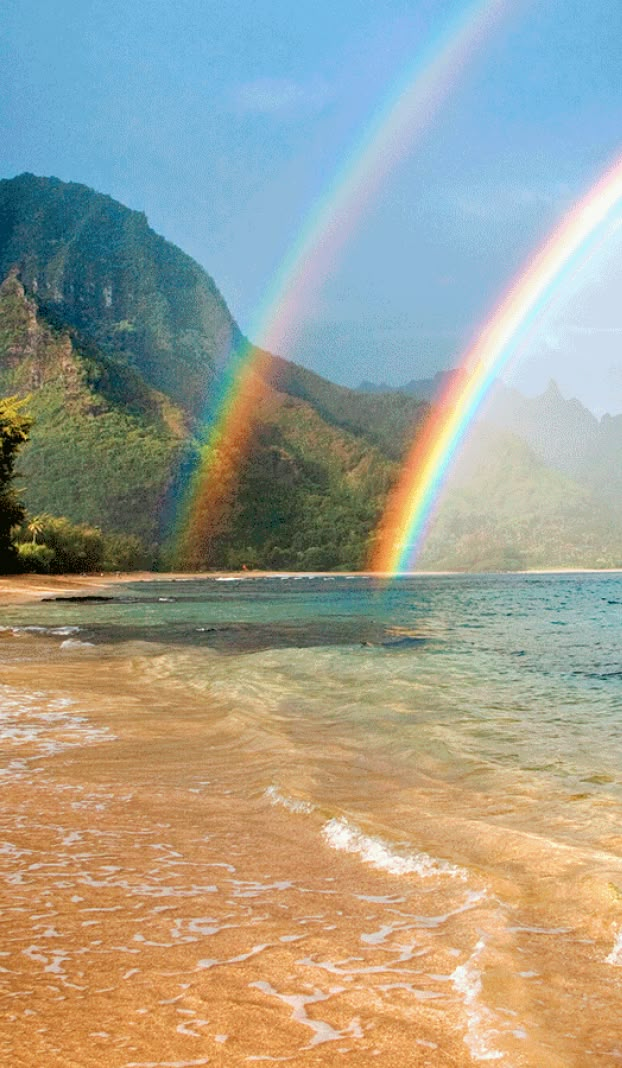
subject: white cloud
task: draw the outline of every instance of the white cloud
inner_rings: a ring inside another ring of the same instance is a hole
[[[243,113],[259,115],[281,115],[307,113],[314,113],[322,110],[330,100],[331,93],[326,83],[318,82],[304,84],[281,78],[265,78],[241,84],[234,91],[233,102],[237,110]]]

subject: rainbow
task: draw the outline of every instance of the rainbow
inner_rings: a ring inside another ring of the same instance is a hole
[[[565,217],[519,274],[461,361],[456,376],[435,404],[430,416],[417,435],[379,525],[370,562],[372,571],[394,574],[410,570],[420,549],[441,490],[453,460],[478,410],[499,373],[516,352],[526,335],[596,248],[600,247],[621,221],[622,189],[622,160],[621,156],[599,179]]]
[[[192,476],[177,516],[177,559],[196,565],[204,557],[209,524],[215,525],[231,499],[236,473],[250,444],[258,414],[269,391],[264,375],[270,363],[270,352],[279,353],[287,348],[314,292],[333,267],[338,254],[366,206],[392,168],[411,150],[418,137],[425,132],[472,54],[508,8],[507,0],[473,0],[461,6],[457,16],[425,47],[370,120],[321,197],[316,201],[266,294],[248,332],[257,344],[244,341],[229,359],[210,392],[210,403],[203,416],[204,430],[202,460]]]

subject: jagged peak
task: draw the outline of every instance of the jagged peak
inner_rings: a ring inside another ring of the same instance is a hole
[[[554,378],[550,378],[544,391],[541,395],[542,398],[558,401],[563,401],[565,400],[557,383]]]

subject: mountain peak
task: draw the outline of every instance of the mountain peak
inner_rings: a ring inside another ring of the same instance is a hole
[[[554,400],[565,401],[556,381],[552,378],[550,378],[546,388],[542,396],[548,399]]]
[[[193,415],[201,413],[216,367],[239,341],[240,332],[215,284],[199,264],[148,227],[147,217],[84,185],[26,173],[0,182],[0,280],[16,267],[27,293],[34,296],[45,312],[62,321],[104,352],[138,370],[148,384],[166,393]]]

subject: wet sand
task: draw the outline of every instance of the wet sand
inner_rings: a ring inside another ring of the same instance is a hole
[[[0,1038],[4,1064],[119,1068],[123,1066],[280,1063],[326,1066],[344,1061],[358,1065],[468,1065],[461,1027],[448,1028],[445,992],[456,961],[449,953],[436,992],[418,988],[419,961],[433,950],[437,927],[460,923],[453,886],[445,903],[436,894],[433,919],[417,919],[407,886],[397,889],[386,873],[363,868],[350,856],[323,849],[289,808],[246,794],[233,758],[236,740],[213,729],[206,744],[192,710],[180,710],[179,695],[162,684],[146,705],[144,679],[134,677],[133,661],[66,658],[61,671],[52,662],[54,647],[21,639],[20,662],[9,667],[4,680],[13,690],[22,732],[6,755],[0,839],[3,863],[1,980],[4,1008]],[[46,696],[39,691],[42,667],[46,663]],[[386,924],[387,901],[392,906],[394,925]],[[23,694],[33,695],[27,712]]]
[[[213,577],[202,574],[193,575],[185,572],[165,573],[144,572],[126,573],[104,573],[77,575],[42,575],[30,574],[14,576],[0,576],[0,605],[26,603],[56,596],[82,596],[97,595],[112,587],[120,584],[170,579],[176,581],[188,580],[194,577],[200,578]],[[232,574],[223,572],[212,576]]]

